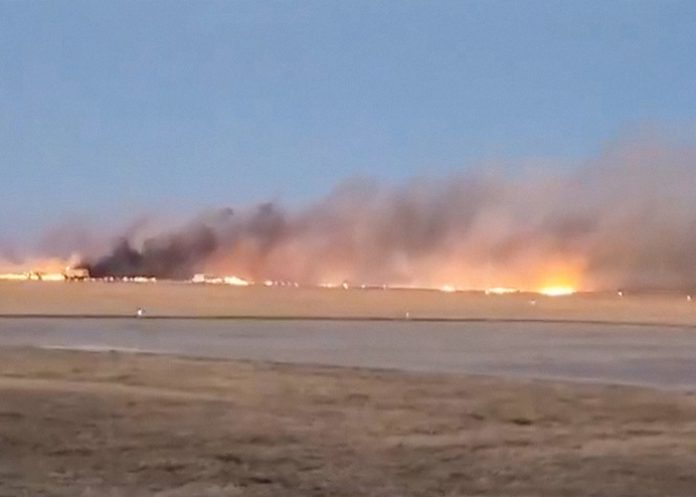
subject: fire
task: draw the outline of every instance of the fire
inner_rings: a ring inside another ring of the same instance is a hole
[[[566,296],[574,294],[581,287],[585,270],[585,265],[583,261],[578,259],[572,259],[568,260],[559,260],[553,261],[544,268],[543,275],[537,286],[537,292],[543,295],[553,297]]]
[[[552,297],[561,296],[567,296],[576,293],[576,289],[571,286],[566,286],[561,285],[557,286],[549,286],[539,289],[538,293],[543,295]]]
[[[0,281],[31,281],[58,282],[82,280],[89,279],[89,273],[85,270],[67,267],[62,271],[46,271],[33,269],[21,271],[21,270],[10,272],[0,273]]]
[[[225,276],[223,279],[224,283],[228,285],[235,286],[249,286],[250,282],[246,280],[236,276],[232,275],[233,276]]]
[[[512,263],[479,267],[468,266],[461,261],[443,260],[434,260],[421,267],[405,267],[403,279],[394,281],[375,281],[364,275],[360,278],[348,279],[339,271],[328,274],[317,274],[323,280],[297,280],[281,273],[275,274],[261,274],[249,279],[252,274],[229,269],[196,274],[189,281],[195,283],[225,285],[243,287],[256,285],[270,287],[282,286],[287,287],[311,286],[340,289],[365,289],[372,288],[395,289],[421,289],[438,290],[444,293],[468,291],[481,291],[488,295],[504,295],[522,292],[533,292],[552,297],[574,294],[579,289],[586,290],[593,282],[587,277],[585,260],[566,254],[557,258],[525,260],[525,264]],[[88,270],[81,267],[78,261],[49,259],[28,261],[20,265],[3,264],[0,260],[0,280],[61,282],[66,281],[94,281],[140,283],[155,283],[159,280],[151,276],[109,276],[97,278],[91,277]]]
[[[5,281],[37,281],[56,282],[65,281],[70,278],[64,273],[45,273],[34,271],[30,271],[26,272],[6,273],[0,274],[0,280]]]
[[[1,273],[0,276],[0,281],[24,281],[29,279],[29,274],[27,273]]]
[[[37,281],[54,282],[84,280],[89,278],[89,274],[87,270],[75,267],[79,261],[79,257],[75,256],[68,259],[60,259],[56,258],[46,259],[29,259],[20,263],[9,263],[0,259],[0,281]]]
[[[507,287],[492,287],[485,290],[485,295],[503,295],[508,294],[519,293],[519,289],[515,288]]]
[[[342,289],[347,290],[350,288],[350,284],[345,281],[341,283],[334,283],[328,282],[320,283],[318,286],[322,288],[333,289],[341,288]]]

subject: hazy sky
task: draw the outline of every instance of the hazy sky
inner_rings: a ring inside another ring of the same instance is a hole
[[[560,165],[582,160],[628,129],[649,123],[693,130],[696,112],[696,2],[550,1],[390,1],[179,2],[175,1],[0,1],[0,240],[27,240],[49,225],[79,216],[100,225],[118,224],[143,212],[192,213],[201,208],[274,199],[300,203],[327,192],[338,180],[357,175],[370,175],[393,183],[418,174],[442,175],[493,158],[557,158]]]

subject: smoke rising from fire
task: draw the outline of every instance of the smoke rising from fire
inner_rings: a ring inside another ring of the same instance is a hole
[[[83,263],[96,276],[152,276],[160,278],[188,278],[199,272],[234,274],[258,281],[269,279],[315,283],[348,281],[361,284],[393,284],[427,286],[455,285],[462,288],[512,287],[530,289],[543,285],[571,283],[585,289],[634,288],[649,289],[696,289],[696,148],[670,145],[643,139],[614,146],[580,167],[558,168],[552,173],[531,169],[533,173],[504,174],[502,169],[481,168],[440,179],[416,178],[398,187],[384,187],[371,180],[354,180],[341,184],[327,196],[302,209],[289,209],[275,202],[205,214],[178,228],[137,241],[131,236],[121,236],[107,255],[85,256]]]

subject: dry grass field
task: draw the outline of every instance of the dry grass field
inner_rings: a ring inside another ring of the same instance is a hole
[[[424,290],[338,289],[267,287],[260,286],[238,287],[167,282],[152,284],[87,282],[83,283],[0,282],[0,315],[54,314],[105,315],[133,316],[137,307],[144,307],[150,316],[232,317],[237,316],[282,317],[329,317],[402,319],[407,315],[413,319],[542,319],[664,323],[696,325],[696,302],[687,301],[686,295],[627,295],[620,297],[614,293],[580,294],[564,297],[547,297],[531,294],[520,294],[499,296],[470,292],[449,293]]]
[[[15,349],[0,350],[0,496],[218,497],[223,496],[419,496],[428,497],[476,495],[508,496],[693,496],[696,483],[696,396],[634,388],[540,382],[257,363],[196,360],[172,357]]]
[[[692,496],[696,487],[696,395],[636,388],[467,376],[191,359],[179,357],[0,348],[0,497],[122,497],[323,496],[428,497],[478,495],[503,496]],[[165,282],[156,284],[0,282],[0,315],[131,315],[141,306],[152,316],[233,317],[237,316],[366,318],[411,319],[518,319],[599,321],[696,325],[696,305],[681,295],[648,296],[604,294],[584,294],[555,298],[526,294],[502,296],[410,290],[345,290],[209,286]]]

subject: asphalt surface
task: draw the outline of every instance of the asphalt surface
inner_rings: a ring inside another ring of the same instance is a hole
[[[235,320],[0,318],[0,346],[26,346],[105,351],[114,350],[215,358],[254,360],[353,367],[383,368],[419,372],[463,373],[636,385],[696,391],[696,329],[656,325],[614,325],[605,323],[483,322],[418,322],[263,320]]]

